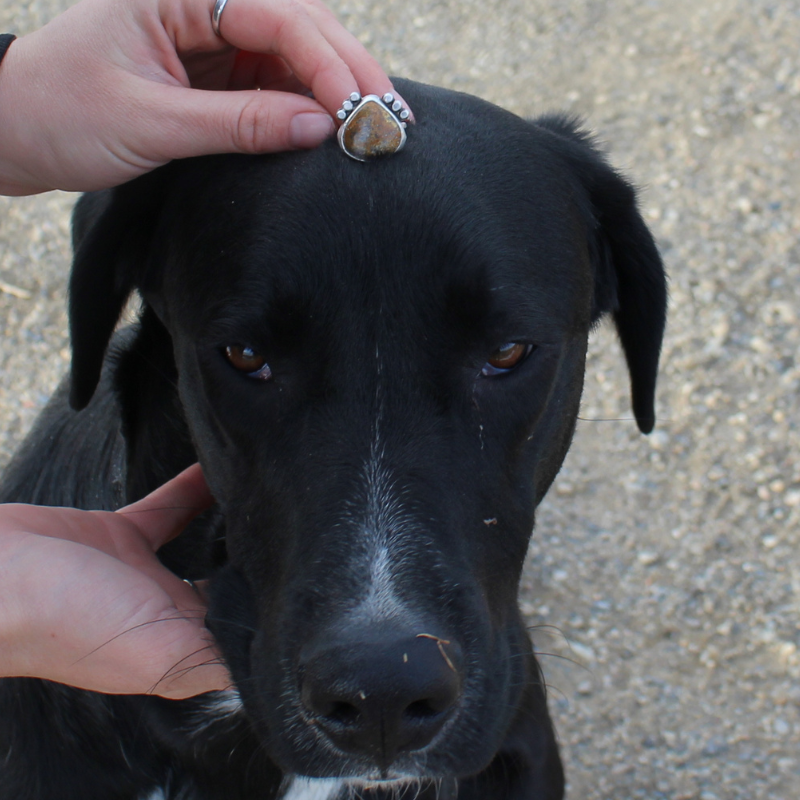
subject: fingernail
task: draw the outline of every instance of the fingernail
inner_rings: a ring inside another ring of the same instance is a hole
[[[334,133],[335,126],[332,118],[326,114],[315,112],[304,112],[294,116],[291,122],[289,131],[290,145],[296,148],[311,148],[317,146]]]

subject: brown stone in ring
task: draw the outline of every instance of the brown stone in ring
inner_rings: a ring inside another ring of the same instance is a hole
[[[367,95],[345,121],[338,133],[339,144],[345,153],[356,160],[365,161],[398,152],[406,142],[406,133],[402,124],[377,95]]]

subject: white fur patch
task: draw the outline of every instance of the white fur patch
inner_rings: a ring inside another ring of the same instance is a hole
[[[236,717],[243,711],[243,705],[239,694],[235,687],[227,690],[209,693],[204,700],[204,707],[194,715],[191,733],[197,735],[202,733],[219,721]]]
[[[287,793],[283,796],[282,800],[335,800],[346,783],[341,779],[313,779],[302,777],[295,777],[292,782]]]
[[[369,560],[369,583],[368,592],[354,616],[363,616],[372,621],[391,619],[408,614],[398,596],[395,587],[394,567],[399,557],[400,538],[398,534],[412,524],[398,499],[393,479],[386,468],[381,432],[381,425],[383,417],[382,386],[383,365],[377,345],[375,355],[378,378],[375,399],[377,410],[373,425],[373,432],[369,459],[364,466],[365,505],[359,514],[363,537],[367,545],[367,556]]]
[[[227,690],[215,692],[210,694],[209,712],[218,716],[231,716],[240,713],[243,709],[243,705],[239,694],[235,687]]]
[[[354,779],[315,779],[299,776],[295,776],[287,792],[283,795],[282,800],[352,800],[363,797],[362,791],[379,786],[383,788],[392,790],[397,798],[406,797],[407,790],[416,788],[417,794],[423,783],[417,779],[411,779],[381,782],[376,782]]]
[[[287,792],[283,795],[281,800],[349,800],[360,795],[357,790],[377,785],[367,781],[339,779],[315,779],[297,776],[292,781]],[[402,791],[419,782],[412,780],[400,780],[395,782],[388,782],[382,785],[395,789],[399,796],[403,796]],[[159,788],[140,800],[166,800],[165,790]]]
[[[364,469],[366,500],[361,516],[362,535],[367,546],[369,578],[368,591],[353,616],[367,618],[372,622],[407,617],[409,612],[397,594],[394,573],[402,556],[402,533],[408,531],[414,524],[397,498],[393,482],[384,465],[379,436],[377,430],[369,460]]]

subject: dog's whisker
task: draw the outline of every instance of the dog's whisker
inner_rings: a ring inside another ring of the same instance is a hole
[[[197,669],[212,666],[225,666],[225,662],[219,658],[212,658],[196,664],[182,668],[178,670],[170,671],[168,675],[169,680],[176,680]]]
[[[530,631],[545,630],[551,630],[555,631],[560,634],[565,638],[564,630],[558,626],[551,623],[538,623],[530,626],[526,626],[526,630]]]
[[[584,664],[571,657],[561,654],[544,651],[537,651],[534,652],[537,659],[541,657],[551,658],[565,661],[579,668],[590,671],[588,667]]]
[[[176,669],[179,665],[203,652],[213,648],[213,644],[208,644],[203,647],[196,650],[186,655],[167,670],[153,686],[148,693],[152,694],[159,685],[168,679],[173,680],[197,667],[212,665],[212,661],[216,660],[209,659],[208,661],[179,670]]]
[[[549,694],[552,691],[561,697],[564,700],[568,702],[569,698],[565,691],[558,686],[547,682],[544,686]]]
[[[180,620],[193,621],[204,619],[204,615],[193,615],[186,613],[181,613],[174,616],[160,618],[144,622],[130,627],[104,642],[72,663],[71,666],[73,667],[95,654],[100,650],[108,646],[120,638],[139,629],[160,623],[173,622]]]
[[[205,618],[208,621],[219,624],[221,627],[236,628],[254,633],[258,630],[252,626],[251,626],[221,617],[216,617],[206,613]]]
[[[630,422],[635,421],[633,417],[604,418],[590,418],[579,416],[578,415],[577,420],[581,422]]]

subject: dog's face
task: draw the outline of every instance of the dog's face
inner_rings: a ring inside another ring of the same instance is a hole
[[[518,581],[538,503],[556,475],[571,440],[579,405],[588,332],[602,312],[613,311],[631,369],[635,412],[644,431],[652,427],[652,400],[665,300],[663,273],[650,237],[635,209],[633,193],[566,122],[550,119],[534,125],[471,98],[405,84],[402,89],[419,119],[402,154],[365,165],[349,161],[332,141],[312,152],[260,158],[224,157],[184,162],[117,192],[79,247],[73,281],[74,402],[84,405],[93,390],[99,358],[124,295],[137,285],[170,334],[183,409],[199,459],[224,515],[228,564],[212,582],[212,627],[219,638],[249,716],[281,770],[309,776],[388,779],[475,774],[495,756],[520,712],[526,685],[539,680],[516,603]],[[102,295],[114,297],[107,320],[81,326],[82,311]],[[119,266],[105,288],[97,266],[102,249]]]

